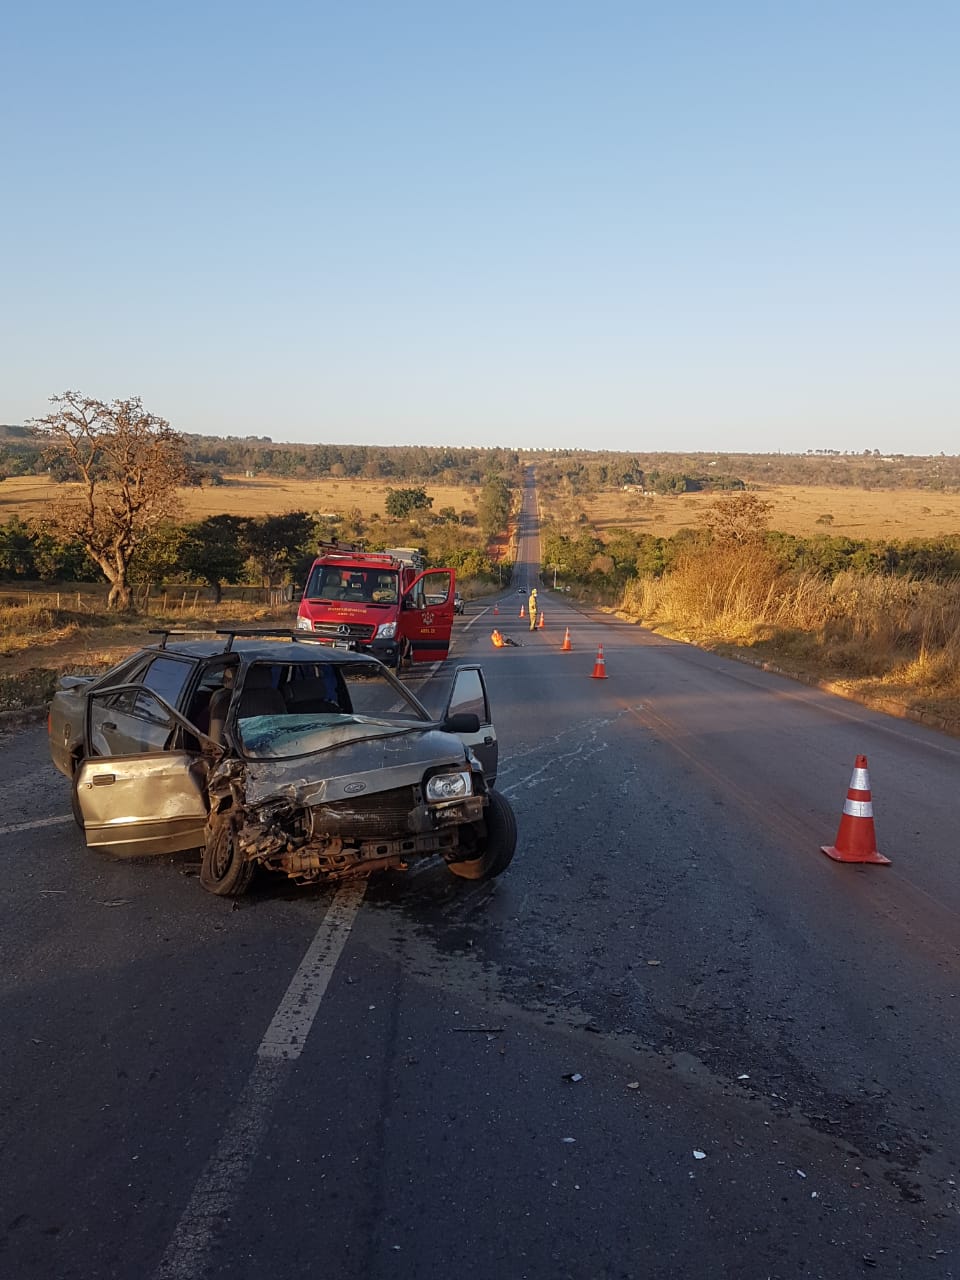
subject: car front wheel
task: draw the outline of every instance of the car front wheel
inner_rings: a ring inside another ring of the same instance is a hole
[[[465,879],[480,881],[492,879],[501,874],[509,865],[514,855],[517,838],[517,828],[515,815],[507,799],[498,791],[490,790],[485,818],[487,831],[484,851],[478,858],[448,863],[449,870],[456,876]]]
[[[254,868],[253,863],[246,859],[236,843],[234,826],[229,820],[218,822],[208,828],[206,841],[201,861],[200,883],[208,891],[219,896],[239,897],[245,892],[251,880]]]

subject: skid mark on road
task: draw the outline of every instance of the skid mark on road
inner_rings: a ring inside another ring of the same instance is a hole
[[[204,1167],[154,1276],[154,1280],[196,1280],[207,1271],[213,1244],[231,1218],[241,1198],[280,1092],[300,1055],[363,900],[367,881],[348,883],[336,893],[257,1050],[257,1060],[230,1116],[215,1150]]]
[[[578,725],[574,729],[542,742],[535,748],[517,754],[514,759],[546,754],[546,758],[534,769],[499,789],[508,796],[522,789],[528,789],[543,780],[544,775],[549,774],[552,778],[556,771],[572,760],[581,764],[603,751],[611,744],[601,736],[602,730],[612,722],[609,718]],[[558,745],[563,738],[567,738],[573,733],[581,740],[569,751],[558,751]]]

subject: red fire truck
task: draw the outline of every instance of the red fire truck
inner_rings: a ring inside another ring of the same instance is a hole
[[[348,543],[321,544],[320,553],[311,568],[298,611],[297,628],[312,632],[324,645],[369,653],[395,668],[409,662],[428,662],[444,659],[448,653],[454,613],[455,571],[448,568],[424,570],[422,556],[413,548],[395,548],[379,553],[369,553]]]

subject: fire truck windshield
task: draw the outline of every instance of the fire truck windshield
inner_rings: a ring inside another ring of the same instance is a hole
[[[364,603],[396,604],[398,599],[398,576],[396,571],[348,566],[314,565],[304,593],[306,599],[342,600]]]

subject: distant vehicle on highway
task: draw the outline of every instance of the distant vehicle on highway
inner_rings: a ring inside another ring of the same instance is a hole
[[[454,595],[454,614],[464,614],[465,602],[460,592],[456,591]]]
[[[521,586],[522,587],[518,587],[518,593],[522,595],[526,595],[528,593],[527,592],[526,588]]]

